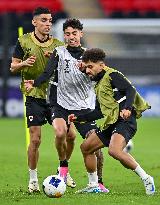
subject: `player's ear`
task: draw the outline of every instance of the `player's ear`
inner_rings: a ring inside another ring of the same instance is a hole
[[[35,28],[36,26],[36,19],[34,17],[32,20],[32,24]]]
[[[105,63],[102,61],[100,61],[99,64],[102,70],[105,66]]]
[[[83,37],[83,33],[84,35],[83,31],[80,31],[80,36]]]

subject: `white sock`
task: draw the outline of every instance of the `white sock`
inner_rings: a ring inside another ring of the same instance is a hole
[[[140,166],[139,164],[134,171],[136,172],[138,176],[140,176],[142,180],[146,179],[148,176],[148,175]]]
[[[38,181],[37,174],[37,169],[32,170],[30,169],[29,168],[30,181]]]
[[[98,181],[97,170],[96,172],[90,173],[88,173],[89,184],[94,186],[98,186]]]

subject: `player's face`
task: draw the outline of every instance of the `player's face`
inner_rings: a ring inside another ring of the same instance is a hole
[[[35,29],[36,33],[40,34],[44,36],[44,35],[48,35],[51,29],[52,23],[52,18],[51,14],[40,14],[42,15],[35,16],[33,20],[32,19],[32,23],[35,27]]]
[[[86,73],[90,78],[91,76],[91,78],[96,76],[96,75],[102,71],[105,66],[105,64],[101,61],[96,62],[96,63],[89,61],[86,63],[85,62]]]
[[[67,44],[68,45],[72,47],[77,47],[81,45],[80,41],[82,36],[83,36],[83,35],[82,31],[81,31],[77,29],[71,28],[73,27],[67,27],[69,28],[65,29],[64,34],[64,38]]]

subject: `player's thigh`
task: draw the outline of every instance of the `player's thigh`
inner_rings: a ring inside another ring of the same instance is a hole
[[[53,127],[55,130],[56,134],[67,134],[67,130],[68,130],[66,122],[63,118],[55,118],[52,123]]]
[[[56,105],[51,108],[52,121],[52,125],[56,133],[56,135],[66,135],[68,130],[67,119],[68,121],[68,114],[66,110],[60,106],[58,105]]]
[[[126,145],[126,141],[124,137],[123,135],[122,137],[122,135],[118,133],[114,133],[111,137],[110,143],[109,146],[109,151],[114,151],[119,152],[120,151],[121,152],[124,148]]]

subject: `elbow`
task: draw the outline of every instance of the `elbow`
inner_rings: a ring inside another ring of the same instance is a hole
[[[13,74],[17,72],[16,71],[13,67],[10,67],[11,74],[12,72]]]
[[[10,71],[11,73],[15,73],[15,70],[11,67],[10,66]]]
[[[10,69],[11,73],[17,73],[17,69],[15,65],[11,63]]]

